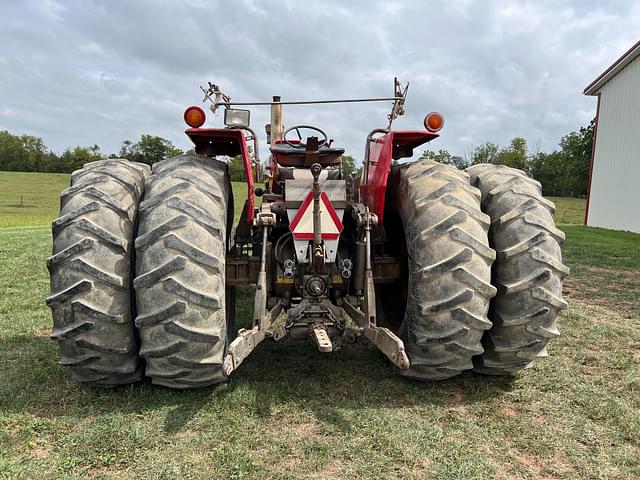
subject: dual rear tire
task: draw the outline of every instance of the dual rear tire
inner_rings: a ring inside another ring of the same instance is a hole
[[[154,164],[153,174],[146,179],[145,199],[140,205],[140,223],[136,242],[136,277],[133,283],[137,302],[137,315],[135,321],[140,337],[140,356],[146,360],[145,375],[151,378],[153,383],[173,388],[201,387],[225,381],[222,365],[227,343],[227,324],[225,298],[225,270],[227,209],[230,187],[225,163],[210,159],[203,160],[195,156],[182,156]]]
[[[490,316],[493,325],[483,338],[484,353],[475,358],[475,370],[481,373],[500,375],[508,374],[527,367],[537,358],[547,356],[547,342],[560,335],[557,323],[557,315],[568,306],[562,297],[562,281],[569,274],[569,270],[562,262],[561,247],[565,238],[564,233],[555,227],[553,216],[555,205],[543,197],[541,185],[519,170],[499,165],[477,165],[467,169],[472,182],[482,192],[482,209],[491,217],[490,244],[496,251],[496,260],[493,272],[493,283],[499,290],[492,302]]]
[[[61,194],[61,217],[53,222],[53,254],[48,260],[52,292],[46,301],[53,311],[54,326],[51,336],[60,343],[60,364],[68,367],[72,378],[86,384],[109,387],[138,381],[146,374],[154,383],[174,388],[187,388],[211,385],[226,380],[221,367],[227,344],[227,306],[225,300],[225,262],[231,189],[226,164],[196,155],[184,155],[154,164],[152,175],[149,166],[120,159],[94,162],[73,173],[70,187]]]
[[[109,387],[141,380],[144,368],[138,357],[138,348],[132,315],[134,303],[131,294],[135,234],[138,215],[138,205],[144,190],[145,179],[150,173],[149,166],[124,160],[106,160],[88,164],[71,175],[71,186],[61,194],[61,216],[52,223],[53,254],[47,261],[50,277],[51,295],[45,300],[52,310],[54,326],[50,336],[59,342],[61,365],[68,367],[71,378],[86,384]]]
[[[565,235],[553,225],[553,203],[542,197],[540,184],[519,170],[497,165],[478,165],[463,171],[431,161],[419,161],[392,168],[387,211],[393,218],[395,211],[404,232],[408,284],[404,289],[404,302],[398,302],[398,289],[378,289],[381,320],[395,328],[405,343],[412,367],[402,375],[421,380],[438,380],[454,376],[466,370],[495,375],[505,375],[529,366],[535,358],[545,356],[547,341],[559,335],[556,317],[567,305],[562,298],[562,280],[569,272],[562,263],[561,245]]]

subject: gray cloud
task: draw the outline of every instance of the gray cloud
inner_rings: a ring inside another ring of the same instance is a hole
[[[265,100],[277,93],[288,99],[375,96],[391,94],[393,75],[411,83],[406,116],[397,123],[397,128],[420,128],[425,112],[438,109],[446,116],[445,130],[431,148],[444,148],[461,155],[486,139],[503,145],[518,134],[545,151],[554,148],[561,136],[588,122],[595,112],[595,99],[582,96],[582,88],[636,41],[640,27],[639,2],[553,1],[521,2],[457,0],[444,2],[402,1],[301,2],[287,0],[245,1],[145,1],[35,0],[20,2],[0,1],[0,129],[41,136],[54,151],[77,145],[99,144],[105,152],[117,152],[122,139],[137,139],[142,132],[160,135],[188,148],[181,116],[185,106],[202,101],[198,86],[212,79],[236,100]],[[354,156],[361,158],[366,132],[385,123],[388,105],[364,104],[287,108],[286,123],[313,123],[322,127]],[[265,108],[252,111],[253,127],[261,131],[269,116]]]

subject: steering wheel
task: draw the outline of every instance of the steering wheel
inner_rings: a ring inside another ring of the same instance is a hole
[[[301,129],[305,129],[314,131],[319,133],[323,136],[318,142],[318,147],[326,145],[328,140],[327,134],[322,130],[316,127],[308,125],[297,125],[287,129],[283,134],[283,139],[285,143],[292,147],[301,149],[306,148],[307,144],[302,141],[302,136],[300,132]],[[298,143],[293,143],[287,139],[287,135],[294,130],[296,131],[299,141]]]

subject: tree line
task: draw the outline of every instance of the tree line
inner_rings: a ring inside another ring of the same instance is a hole
[[[421,158],[430,159],[462,169],[474,164],[489,163],[504,165],[523,170],[532,177],[541,182],[544,195],[578,197],[587,195],[589,171],[591,160],[595,119],[587,125],[562,137],[559,144],[559,148],[550,153],[535,151],[530,153],[526,140],[521,137],[516,137],[506,146],[501,147],[491,142],[486,142],[476,147],[468,154],[463,157],[450,154],[447,150],[431,151],[426,149],[422,154]]]
[[[90,147],[78,146],[74,148],[65,150],[62,154],[58,155],[48,149],[41,138],[29,135],[15,136],[6,131],[0,131],[0,171],[16,171],[62,173],[69,173],[80,168],[86,163],[106,158],[126,158],[132,161],[145,163],[150,165],[162,159],[186,153],[174,145],[171,141],[158,136],[142,135],[137,142],[126,140],[122,142],[121,147],[118,153],[105,155],[96,144]],[[236,156],[228,160],[231,181],[244,181],[244,168],[241,156]],[[353,157],[347,155],[343,157],[343,171],[347,176],[356,171],[356,163]]]
[[[462,169],[474,164],[487,163],[506,165],[523,170],[543,184],[543,194],[557,196],[584,196],[587,192],[595,119],[588,125],[566,135],[560,140],[559,148],[550,153],[535,151],[530,153],[526,139],[517,136],[506,146],[501,147],[491,142],[486,142],[476,147],[465,156],[452,155],[446,150],[425,150],[420,158],[434,160]],[[77,146],[58,155],[48,149],[41,138],[29,135],[15,136],[6,131],[0,131],[0,171],[19,171],[69,173],[81,167],[86,163],[106,158],[125,158],[150,165],[165,158],[184,153],[170,141],[158,136],[142,135],[137,142],[126,140],[122,142],[120,150],[117,154],[105,155],[97,145],[87,147]],[[244,170],[241,157],[235,157],[228,160],[231,180],[244,181]],[[343,158],[343,172],[348,175],[356,171],[356,163],[353,157],[346,154]]]
[[[87,147],[79,146],[65,150],[62,154],[57,154],[48,149],[41,138],[28,135],[17,136],[5,131],[0,131],[0,171],[50,172],[55,173],[69,173],[80,168],[86,163],[106,158],[126,158],[130,160],[145,163],[150,165],[165,158],[181,154],[182,150],[174,146],[172,142],[157,136],[147,135],[142,135],[136,143],[126,140],[122,142],[120,150],[117,154],[104,154],[97,145]]]

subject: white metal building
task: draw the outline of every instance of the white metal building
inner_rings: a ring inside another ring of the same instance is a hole
[[[584,89],[584,95],[598,96],[594,145],[591,165],[585,224],[605,228],[630,231],[640,234],[640,40]]]

